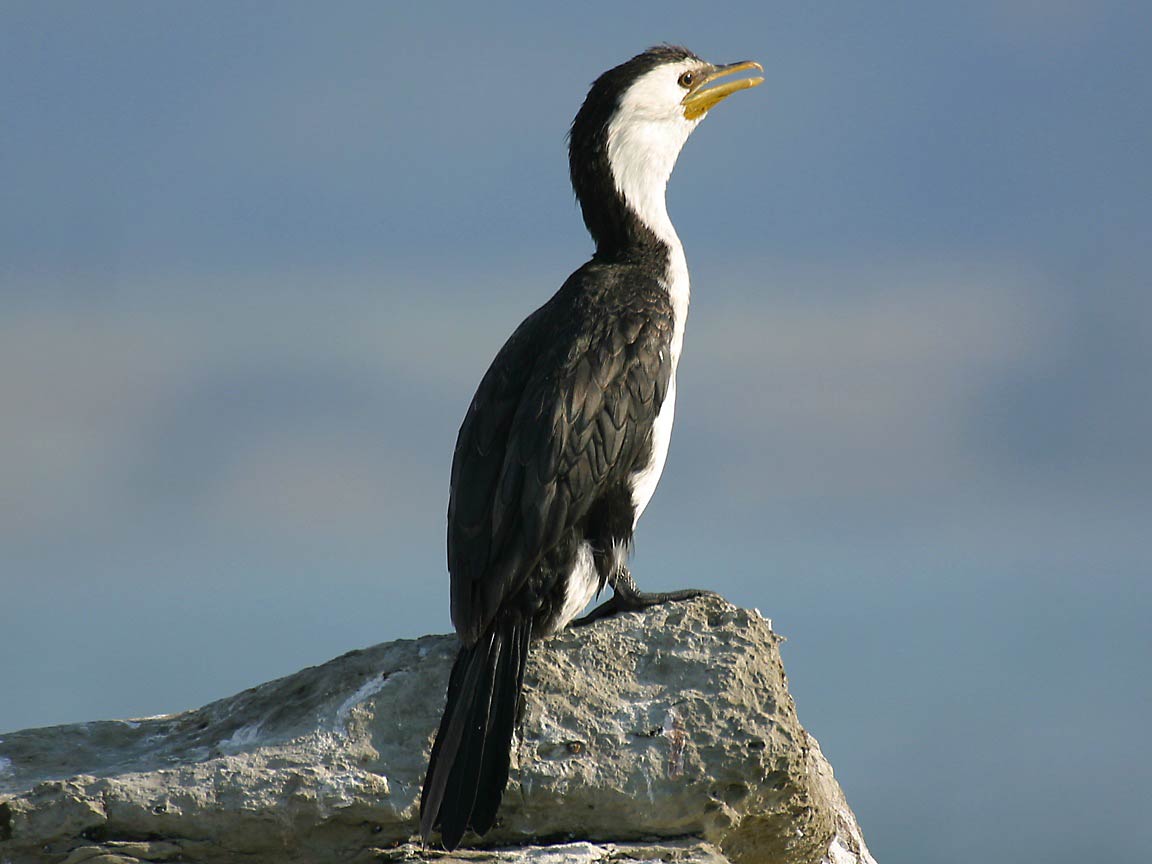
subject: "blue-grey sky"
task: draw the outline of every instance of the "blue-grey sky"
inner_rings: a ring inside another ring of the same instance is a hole
[[[646,588],[710,587],[775,619],[802,719],[823,744],[881,862],[1130,860],[1152,773],[1152,588],[1152,243],[1152,6],[1108,0],[702,5],[671,0],[658,4],[470,5],[368,3],[6,4],[0,10],[0,479],[0,729],[181,711],[368,643],[450,629],[443,541],[448,469],[458,421],[485,366],[506,336],[591,251],[567,183],[564,132],[593,77],[655,41],[683,42],[710,60],[761,60],[767,83],[718,107],[691,139],[673,176],[668,199],[694,278],[670,464],[639,529],[634,572]]]

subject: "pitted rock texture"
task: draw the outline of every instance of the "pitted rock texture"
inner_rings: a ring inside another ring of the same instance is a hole
[[[511,775],[496,828],[482,840],[469,835],[454,856],[416,844],[419,790],[457,644],[454,637],[432,636],[389,643],[358,651],[186,713],[139,720],[95,722],[0,734],[0,864],[34,861],[103,864],[145,862],[426,861],[644,861],[866,864],[872,860],[828,763],[798,721],[778,651],[779,638],[760,615],[709,597],[612,618],[535,644],[526,677],[524,708],[513,748]]]

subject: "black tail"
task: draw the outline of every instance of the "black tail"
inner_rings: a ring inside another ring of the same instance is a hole
[[[493,623],[474,646],[461,648],[454,663],[448,687],[446,705],[431,753],[421,799],[420,831],[425,844],[435,828],[441,830],[441,842],[448,851],[455,849],[468,826],[481,836],[491,828],[508,779],[511,742],[517,714],[531,632],[530,620],[504,620]]]

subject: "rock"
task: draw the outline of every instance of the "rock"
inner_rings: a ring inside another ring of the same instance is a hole
[[[0,862],[44,861],[91,864],[252,861],[643,861],[867,864],[872,861],[853,816],[816,742],[799,724],[778,651],[779,638],[760,615],[709,597],[609,619],[587,628],[563,632],[535,646],[526,675],[525,707],[512,752],[511,775],[496,828],[472,849],[437,855],[415,843],[420,786],[456,646],[454,637],[432,636],[377,645],[182,714],[127,721],[105,721],[22,731],[0,735]]]

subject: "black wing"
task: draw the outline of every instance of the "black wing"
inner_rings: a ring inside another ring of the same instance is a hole
[[[473,644],[491,621],[503,601],[518,590],[544,554],[580,521],[603,490],[624,480],[650,453],[653,422],[666,394],[671,371],[669,348],[673,325],[672,313],[663,291],[623,305],[590,300],[586,294],[566,291],[569,285],[524,322],[504,346],[482,380],[460,430],[453,461],[448,522],[448,561],[451,577],[453,623],[466,645]]]

